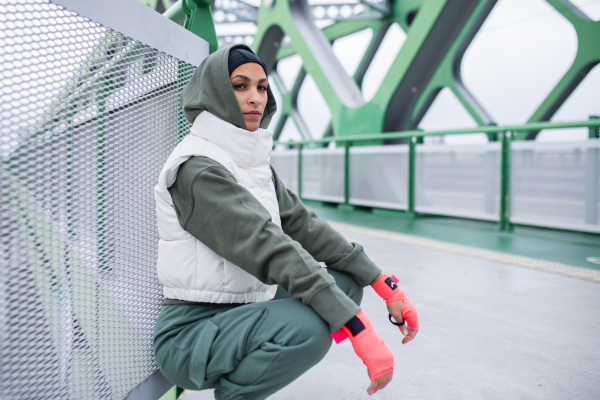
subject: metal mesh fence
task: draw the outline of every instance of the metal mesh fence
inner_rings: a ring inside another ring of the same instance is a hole
[[[120,399],[156,370],[152,352],[152,331],[162,296],[155,269],[157,234],[152,190],[163,162],[189,126],[178,109],[178,92],[195,67],[45,0],[0,0],[0,264],[0,397],[4,399]]]

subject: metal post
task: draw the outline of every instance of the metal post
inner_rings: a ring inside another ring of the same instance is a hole
[[[510,163],[511,147],[510,145],[512,132],[508,131],[503,133],[501,147],[501,167],[500,190],[500,208],[499,229],[502,231],[510,231],[512,228],[510,221],[510,204],[511,200],[510,195],[510,180],[511,168]]]
[[[297,192],[298,197],[302,198],[302,153],[303,145],[301,144],[299,145],[298,146],[298,190],[297,188],[298,194]]]
[[[163,13],[165,17],[181,25],[185,24],[185,12],[182,5],[182,0],[179,0],[175,3]]]
[[[218,50],[218,42],[212,16],[211,7],[213,0],[183,0],[182,7],[186,15],[184,27],[188,30],[207,41],[209,44],[209,51],[212,53]]]
[[[600,127],[589,127],[589,138],[591,139],[596,138],[600,138]],[[600,116],[591,116],[590,115],[589,120],[599,120],[600,118]]]
[[[587,148],[586,167],[586,180],[585,213],[585,224],[597,225],[599,218],[598,212],[599,192],[599,183],[600,153],[600,149],[596,148]],[[600,137],[600,128],[596,127],[589,127],[589,139],[596,139]],[[589,120],[596,120],[600,119],[600,116],[590,116]]]
[[[411,215],[415,215],[415,176],[416,170],[415,166],[416,152],[416,136],[411,136],[408,141],[409,146],[408,161],[408,213]]]
[[[350,178],[349,155],[350,155],[349,151],[352,144],[349,140],[344,143],[344,151],[345,149],[344,156],[344,204],[349,206],[350,186]]]

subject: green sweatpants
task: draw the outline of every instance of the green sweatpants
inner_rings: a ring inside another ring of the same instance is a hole
[[[154,350],[156,361],[161,371],[173,384],[186,389],[199,390],[215,387],[215,399],[263,399],[290,383],[321,360],[326,354],[331,344],[330,329],[312,308],[293,298],[279,286],[275,299],[269,301],[238,306],[224,305],[186,304],[164,305],[157,320],[154,337]],[[362,298],[362,289],[353,278],[342,272],[328,270],[340,288],[359,305]]]

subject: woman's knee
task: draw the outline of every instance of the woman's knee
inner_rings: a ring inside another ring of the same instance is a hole
[[[353,277],[346,273],[334,270],[328,269],[328,273],[334,278],[338,287],[350,298],[358,305],[360,305],[362,300],[363,294],[363,289],[356,281]]]
[[[332,340],[328,324],[310,307],[295,301],[292,307],[289,328],[290,328],[289,337],[284,341],[302,349],[301,353],[306,355],[309,358],[317,358],[316,362],[323,358],[330,348]]]

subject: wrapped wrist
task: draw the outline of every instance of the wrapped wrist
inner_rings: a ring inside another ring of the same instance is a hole
[[[393,274],[390,278],[388,275],[384,275],[383,277],[371,285],[375,291],[386,303],[386,305],[402,300],[403,301],[402,314],[403,319],[407,322],[409,330],[418,330],[418,318],[416,309],[408,299],[403,291],[397,285],[398,280]]]
[[[349,338],[356,353],[367,367],[371,379],[376,379],[392,371],[394,367],[394,359],[392,353],[380,337],[376,333],[370,321],[361,310],[356,316],[341,328]]]
[[[397,278],[393,274],[391,278],[386,274],[379,280],[373,283],[371,286],[380,297],[385,300],[387,305],[400,300],[407,300],[407,298],[403,291],[398,287],[397,282],[398,282]]]

